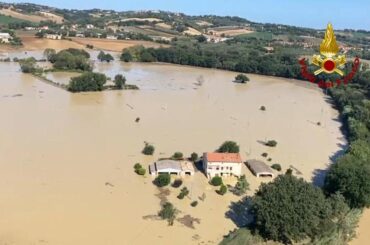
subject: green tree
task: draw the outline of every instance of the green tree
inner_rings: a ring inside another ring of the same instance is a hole
[[[267,184],[262,183],[252,200],[252,210],[255,216],[255,228],[264,238],[289,244],[294,242],[298,242],[304,239],[309,238],[313,239],[321,234],[331,227],[331,222],[330,218],[332,214],[330,204],[326,199],[322,191],[318,188],[306,182],[291,175],[280,175],[274,181]]]
[[[171,180],[171,176],[168,174],[160,174],[155,178],[154,183],[159,187],[163,187],[169,185]]]
[[[226,185],[222,184],[220,187],[220,189],[216,192],[220,195],[223,195],[227,193],[227,189]]]
[[[45,58],[49,61],[55,60],[54,59],[54,55],[55,57],[56,53],[55,49],[48,48],[46,49],[45,49],[43,54]]]
[[[326,177],[325,182],[324,188],[327,193],[334,193],[338,192],[342,194],[345,198],[350,207],[354,208],[369,207],[370,205],[370,166],[368,160],[363,161],[362,159],[359,159],[355,156],[351,155],[347,155],[342,157],[338,162],[331,167]]]
[[[104,53],[103,51],[99,51],[101,52],[99,53],[97,58],[98,58],[99,61],[104,62],[104,61],[109,63],[109,62],[114,60],[114,57],[112,55],[108,53]]]
[[[225,153],[239,153],[239,147],[236,142],[232,141],[227,141],[225,142],[219,147],[218,152]]]
[[[131,62],[133,59],[132,55],[131,54],[128,50],[124,50],[120,57],[121,61],[127,62]]]
[[[240,196],[246,193],[247,190],[249,190],[249,184],[247,180],[245,175],[243,175],[239,177],[237,182],[235,186],[234,194]]]
[[[180,193],[177,197],[178,199],[182,199],[189,194],[189,189],[188,191],[187,187],[183,187],[180,192]]]
[[[147,143],[146,143],[144,148],[142,152],[144,155],[153,155],[155,150],[154,146]]]
[[[194,152],[193,152],[190,157],[190,160],[194,162],[196,162],[199,158],[198,154]]]
[[[168,202],[166,202],[162,207],[158,214],[163,220],[167,220],[168,221],[168,225],[172,226],[174,222],[175,218],[176,220],[176,215],[178,214],[178,210],[174,207],[172,203]]]
[[[269,140],[268,143],[267,141],[265,145],[270,147],[274,147],[277,146],[277,141],[273,140]]]
[[[31,57],[29,58],[28,58],[20,60],[19,61],[20,66],[23,73],[32,73],[36,71],[36,62],[35,58]]]
[[[219,186],[223,184],[222,178],[220,176],[216,176],[211,179],[211,184],[215,186]]]
[[[123,89],[125,85],[126,81],[126,79],[123,75],[119,74],[118,73],[115,77],[113,83],[114,81],[115,86],[119,89]]]
[[[175,152],[172,157],[172,158],[176,160],[180,160],[183,159],[183,153],[181,152]]]
[[[100,73],[86,72],[81,75],[77,77],[71,78],[70,82],[68,86],[68,90],[72,92],[93,91],[102,91],[104,88],[104,83],[105,85],[107,79],[105,75]]]

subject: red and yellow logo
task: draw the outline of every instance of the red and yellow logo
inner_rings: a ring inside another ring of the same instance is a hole
[[[308,67],[305,58],[301,59],[299,62],[301,66],[301,72],[302,76],[311,82],[316,83],[321,87],[324,88],[334,87],[334,85],[347,84],[353,77],[357,71],[360,63],[359,58],[355,58],[352,68],[352,70],[346,77],[343,71],[344,66],[346,63],[346,59],[345,55],[339,55],[339,49],[334,32],[332,24],[328,23],[324,38],[320,46],[320,54],[317,55],[313,55],[312,59],[311,64],[317,67],[313,74],[308,72]],[[332,74],[334,73],[339,75],[342,79],[336,79],[335,82],[329,80],[317,79],[318,74],[319,75],[323,73],[328,74]]]

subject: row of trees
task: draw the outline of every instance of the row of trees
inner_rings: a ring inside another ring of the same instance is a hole
[[[90,71],[92,70],[92,66],[89,60],[90,56],[89,53],[84,50],[80,49],[76,49],[70,48],[61,51],[57,53],[54,49],[47,49],[44,51],[44,55],[48,61],[52,63],[54,68],[60,70],[73,70],[86,71]]]

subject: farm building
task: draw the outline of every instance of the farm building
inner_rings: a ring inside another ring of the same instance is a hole
[[[170,174],[174,174],[182,176],[187,175],[194,175],[194,168],[192,163],[187,161],[178,161],[167,159],[165,160],[160,160],[154,163],[149,166],[149,171],[151,175],[155,175],[167,173]]]
[[[215,176],[233,176],[231,175],[240,176],[241,174],[242,160],[240,154],[238,153],[217,153],[211,152],[213,153],[204,153],[203,158],[203,167],[208,178],[212,178]]]
[[[0,42],[5,43],[9,43],[10,39],[12,39],[11,35],[8,33],[0,33]]]
[[[255,160],[250,160],[246,162],[248,167],[254,175],[258,177],[262,177],[267,176],[274,177],[274,174],[270,167],[265,163],[261,161]]]

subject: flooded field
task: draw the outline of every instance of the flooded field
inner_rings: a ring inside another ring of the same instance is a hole
[[[225,196],[219,196],[200,172],[184,180],[190,191],[189,199],[180,200],[176,198],[180,190],[169,187],[169,195],[164,191],[160,192],[152,183],[152,178],[137,176],[132,169],[136,161],[146,166],[158,158],[169,156],[178,150],[189,156],[192,152],[214,151],[224,140],[234,140],[240,144],[243,159],[263,159],[260,154],[267,152],[272,159],[271,163],[280,163],[284,171],[293,165],[295,174],[309,180],[320,182],[322,170],[326,169],[331,160],[346,144],[340,129],[338,114],[327,101],[327,97],[315,86],[299,81],[253,75],[249,75],[251,82],[245,85],[231,83],[236,73],[163,64],[126,64],[118,62],[103,64],[95,62],[95,70],[113,77],[118,73],[123,73],[127,78],[127,83],[137,85],[142,89],[137,91],[108,91],[100,93],[88,93],[72,94],[44,83],[31,76],[20,73],[18,65],[13,63],[0,63],[0,111],[4,114],[0,123],[0,218],[0,244],[87,244],[91,245],[154,244],[217,244],[228,231],[236,227],[232,220],[225,216],[231,202],[239,199],[228,192]],[[161,200],[169,199],[180,211],[179,218],[189,215],[197,220],[189,227],[178,221],[170,228],[166,222],[153,219],[159,210]],[[155,156],[149,157],[140,154],[145,142],[151,142],[156,148]],[[250,195],[261,183],[244,167],[251,188]],[[266,148],[261,142],[274,138],[278,143],[277,148]],[[60,73],[52,78],[67,82],[69,74]],[[189,205],[195,199],[200,203],[194,208]],[[204,193],[206,197],[204,201],[197,199]],[[266,111],[259,110],[262,105],[266,107]],[[137,117],[141,119],[139,123],[134,122]]]

